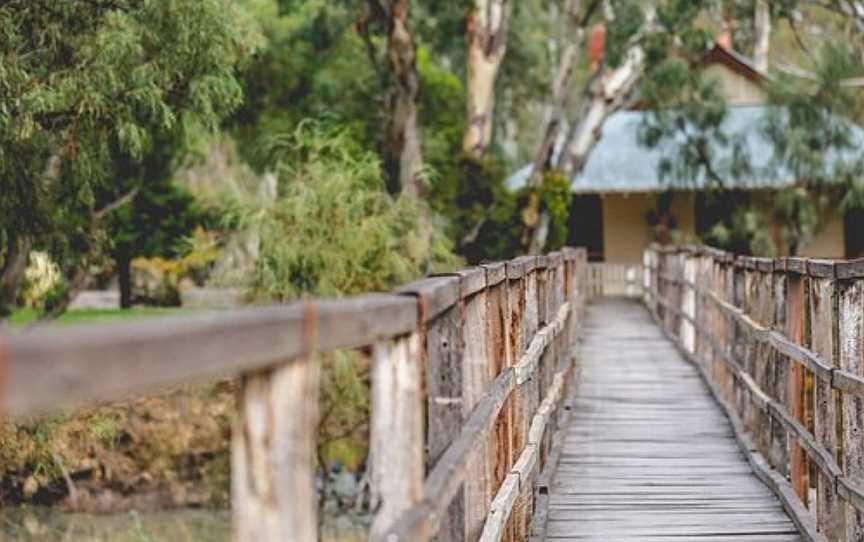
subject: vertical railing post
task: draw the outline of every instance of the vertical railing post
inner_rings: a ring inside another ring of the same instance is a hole
[[[811,260],[808,264],[808,270],[811,277],[810,297],[811,349],[821,357],[827,365],[834,367],[837,363],[835,338],[837,333],[836,292],[835,267],[833,262]],[[836,405],[838,398],[831,386],[831,380],[816,375],[815,384],[814,437],[835,458],[837,454],[837,427],[838,421]],[[819,471],[817,482],[817,527],[831,540],[837,540],[842,530],[843,515],[842,508],[838,506],[834,479],[827,477]]]
[[[683,255],[684,259],[683,266],[683,275],[681,303],[681,309],[683,313],[687,318],[682,318],[680,331],[682,344],[685,350],[691,355],[695,355],[695,328],[693,324],[696,317],[696,297],[695,284],[697,276],[698,256],[694,251],[688,250]]]
[[[506,290],[508,298],[509,326],[508,338],[511,365],[516,365],[525,349],[526,338],[523,323],[526,309],[526,263],[524,259],[516,259],[506,262]],[[511,397],[511,407],[513,423],[511,447],[513,455],[515,461],[525,444],[527,433],[524,423],[524,399],[521,389],[517,387]],[[512,510],[504,540],[511,541],[517,540],[517,533],[521,531],[518,524],[520,519],[518,512],[521,503],[518,499]]]
[[[370,451],[372,482],[372,499],[377,510],[371,529],[372,538],[377,538],[406,510],[421,500],[424,475],[423,398],[423,364],[422,341],[420,333],[416,333],[372,345],[372,385],[370,439]]]
[[[753,348],[754,342],[749,330],[739,323],[736,318],[730,318],[730,340],[732,359],[736,361],[745,373],[751,373]],[[748,267],[751,267],[750,258],[739,256],[735,260],[732,269],[731,281],[728,286],[731,293],[729,300],[731,304],[742,310],[745,314],[749,313],[750,298],[747,294],[748,275],[752,273]],[[748,428],[751,428],[751,414],[750,395],[746,388],[732,370],[727,372],[727,377],[732,383],[735,408],[738,415]]]
[[[319,367],[312,353],[317,343],[317,312],[311,303],[305,315],[307,356],[280,366],[244,375],[240,380],[238,399],[238,412],[231,438],[232,508],[235,541],[242,542],[295,540],[299,542],[315,542],[318,538],[318,522],[315,474],[318,419]]]
[[[655,255],[653,243],[644,249],[643,254],[642,284],[643,290],[642,294],[643,302],[653,314],[656,311],[655,306],[656,301],[653,297],[653,285],[654,271],[653,267],[654,253]]]
[[[786,336],[793,342],[799,345],[805,345],[806,283],[806,261],[800,258],[786,258],[787,284]],[[798,442],[796,437],[790,434],[788,438],[789,442],[790,470],[792,484],[802,503],[809,507],[809,472],[808,459],[805,452]],[[805,368],[799,363],[791,362],[788,374],[788,412],[802,424],[806,424],[806,401]]]
[[[426,422],[426,453],[425,464],[427,471],[432,469],[448,446],[458,435],[464,422],[462,415],[462,363],[465,346],[462,327],[463,309],[460,299],[460,281],[458,277],[445,276],[429,278],[400,288],[397,293],[417,298],[421,339],[420,344],[425,366]],[[437,540],[460,542],[464,536],[464,500],[461,490],[456,495],[438,524]]]
[[[718,270],[716,288],[720,299],[730,304],[735,304],[735,285],[740,271],[737,260],[730,255],[721,261]],[[734,355],[736,346],[735,323],[733,317],[721,310],[717,310],[720,330],[718,334],[721,341],[723,352],[727,356]],[[736,404],[736,389],[732,372],[728,368],[724,360],[718,358],[716,365],[719,376],[720,387],[724,392],[726,400],[732,404]]]
[[[527,345],[537,332],[539,324],[539,307],[537,258],[532,256],[516,259],[522,263],[524,271],[523,284],[523,297],[522,330],[523,344],[519,351],[519,357],[524,352]],[[519,444],[516,448],[520,453],[527,442],[528,430],[537,406],[537,380],[536,376],[516,387],[516,415],[519,438]],[[530,481],[523,480],[523,484],[520,490],[520,496],[514,508],[513,516],[516,540],[524,540],[527,535],[532,513],[533,491]]]
[[[473,268],[460,272],[461,296],[464,304],[463,333],[465,345],[463,363],[462,418],[467,419],[488,388],[492,378],[488,352],[487,329],[487,310],[486,271],[481,268]],[[471,458],[464,487],[465,503],[465,539],[470,541],[478,539],[482,531],[493,495],[492,468],[489,453],[490,439],[485,439],[483,443]]]
[[[482,265],[486,273],[487,290],[486,295],[487,310],[486,335],[488,359],[490,364],[490,374],[493,379],[498,377],[501,372],[512,365],[512,355],[509,349],[509,341],[510,319],[507,290],[506,267],[504,263]],[[492,471],[493,498],[504,482],[514,462],[514,451],[512,447],[513,417],[513,401],[509,397],[503,407],[493,428],[489,451]]]
[[[838,307],[839,331],[839,369],[864,378],[864,281],[859,275],[849,280],[844,280],[840,288]],[[864,397],[843,393],[841,397],[841,424],[839,445],[841,449],[840,465],[844,475],[850,482],[859,486],[864,485],[864,418],[861,414],[864,410]],[[850,504],[845,503],[845,542],[864,540],[864,514]]]
[[[770,259],[759,259],[755,276],[756,289],[753,318],[762,326],[770,329],[773,318],[773,281],[774,261]],[[774,367],[773,347],[765,340],[757,342],[754,363],[754,378],[761,390],[771,390]],[[766,412],[754,406],[754,436],[759,449],[763,456],[769,457],[770,447],[771,421]]]
[[[772,329],[784,333],[787,328],[787,300],[788,284],[785,260],[780,259],[775,262],[774,272],[772,277],[773,307]],[[786,429],[782,421],[771,417],[771,448],[769,458],[772,465],[782,476],[789,476],[789,461]],[[790,363],[787,358],[775,350],[772,350],[773,365],[772,384],[769,392],[773,400],[784,406],[788,405],[788,384]]]

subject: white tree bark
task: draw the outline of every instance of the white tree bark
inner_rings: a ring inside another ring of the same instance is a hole
[[[757,0],[754,21],[755,36],[754,59],[754,63],[757,70],[763,73],[767,72],[768,66],[768,58],[770,47],[771,26],[770,11],[767,0]]]
[[[476,160],[482,158],[491,143],[494,107],[495,102],[494,87],[497,76],[506,51],[507,36],[509,20],[509,0],[476,0],[467,18],[468,57],[467,62],[467,124],[463,139],[463,153]]]
[[[566,151],[562,156],[561,169],[568,175],[576,174],[583,168],[590,152],[599,139],[602,125],[609,116],[620,109],[641,77],[644,66],[644,53],[640,45],[635,45],[628,51],[625,61],[617,68],[601,75],[595,82],[594,89],[589,85],[586,100],[583,105],[579,120],[574,124]]]
[[[620,66],[610,70],[603,69],[587,82],[582,96],[584,96],[567,140],[566,147],[560,154],[557,166],[568,179],[580,172],[584,166],[591,151],[599,139],[603,124],[610,115],[622,108],[643,74],[645,55],[639,38],[647,32],[654,21],[654,10],[650,6],[647,11],[643,28],[632,42]],[[545,223],[545,227],[536,227],[532,230],[528,248],[531,253],[540,253],[545,246],[549,230],[549,218],[545,211],[539,215],[538,226]],[[615,15],[610,13],[607,18]]]

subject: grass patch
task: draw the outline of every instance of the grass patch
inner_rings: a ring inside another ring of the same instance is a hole
[[[128,309],[113,308],[109,309],[75,309],[67,311],[57,319],[57,323],[66,324],[129,320],[141,318],[194,313],[194,309],[188,309],[169,307],[151,307],[141,306]],[[9,321],[13,326],[25,325],[37,321],[39,314],[37,310],[27,307],[16,309],[10,316]]]

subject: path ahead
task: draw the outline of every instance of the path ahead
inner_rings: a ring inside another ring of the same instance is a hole
[[[738,448],[731,427],[695,371],[663,336],[642,306],[634,302],[612,299],[599,301],[590,307],[580,375],[572,402],[574,408],[551,495],[547,532],[548,540],[620,542],[644,541],[653,542],[788,542],[802,540],[772,493],[754,476]]]

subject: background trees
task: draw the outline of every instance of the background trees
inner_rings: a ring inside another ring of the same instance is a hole
[[[680,137],[682,122],[699,128],[666,161],[670,186],[713,169],[710,147],[736,145],[720,128],[726,107],[716,90],[691,69],[722,31],[776,81],[770,100],[788,110],[764,128],[780,151],[775,161],[809,180],[805,192],[788,192],[770,212],[797,224],[784,234],[791,248],[818,227],[819,205],[859,203],[855,149],[838,118],[861,120],[856,78],[861,74],[862,24],[853,4],[844,1],[672,0],[641,2],[630,0],[467,0],[442,4],[425,0],[220,0],[164,2],[76,0],[62,4],[10,0],[0,5],[2,67],[0,89],[0,306],[9,307],[15,300],[31,248],[47,248],[63,270],[66,284],[46,309],[61,311],[92,266],[112,259],[122,278],[133,255],[178,255],[177,244],[204,220],[196,201],[172,180],[179,166],[218,129],[236,142],[241,158],[261,174],[275,169],[270,143],[313,118],[321,126],[337,127],[343,141],[378,158],[383,186],[393,199],[404,193],[417,199],[418,213],[450,239],[456,252],[471,261],[502,258],[519,251],[555,248],[566,241],[569,199],[568,179],[583,167],[609,115],[636,102],[661,113],[642,129],[646,146]],[[721,223],[711,239],[751,238],[754,221],[742,217]],[[535,166],[527,187],[514,191],[503,184],[508,174],[529,161]],[[851,154],[846,172],[827,172],[818,157],[841,151]],[[847,46],[821,49],[817,30],[842,33]],[[827,177],[846,180],[825,190]],[[741,156],[737,172],[748,169],[747,156]],[[219,223],[217,208],[209,224]]]
[[[182,153],[188,134],[202,128],[213,129],[225,115],[241,103],[242,90],[234,70],[257,44],[243,22],[242,12],[219,0],[158,2],[82,0],[63,2],[13,0],[0,4],[0,191],[0,253],[3,257],[1,311],[7,311],[17,292],[27,254],[33,246],[49,246],[67,275],[67,287],[74,288],[84,266],[103,250],[105,218],[132,200],[149,183],[161,181],[170,173],[173,157]]]

